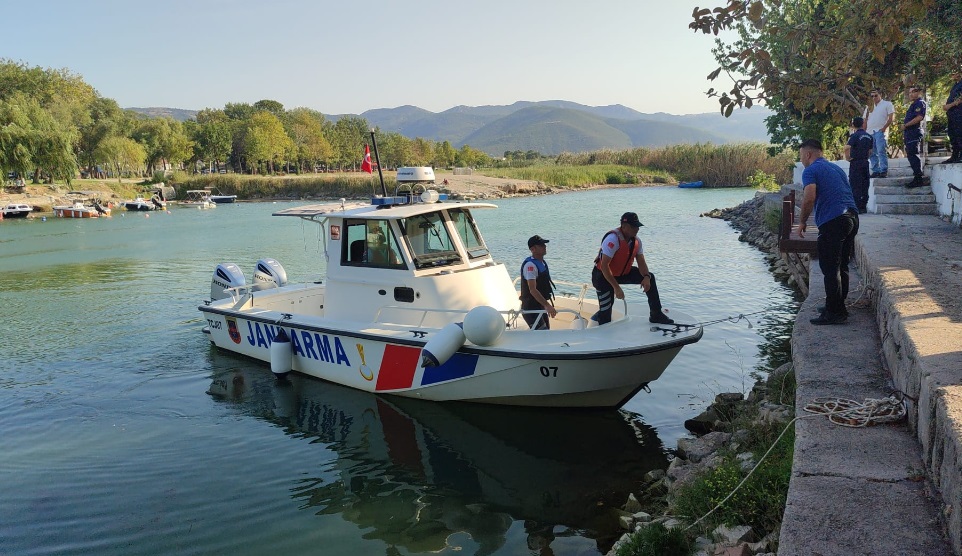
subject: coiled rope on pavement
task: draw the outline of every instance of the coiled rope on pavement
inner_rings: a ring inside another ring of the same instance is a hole
[[[816,398],[804,406],[804,410],[810,413],[827,415],[829,421],[835,424],[848,427],[859,428],[881,423],[898,422],[906,416],[905,403],[894,394],[885,398],[874,399],[869,397],[862,402],[844,398],[832,397],[822,397]]]

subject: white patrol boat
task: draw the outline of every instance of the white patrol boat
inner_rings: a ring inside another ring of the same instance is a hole
[[[660,376],[684,345],[699,341],[703,333],[701,325],[652,325],[647,306],[628,304],[614,309],[611,323],[590,327],[598,303],[585,297],[591,286],[578,284],[581,293],[556,299],[557,316],[550,318],[550,330],[530,330],[521,315],[519,296],[508,268],[492,259],[471,212],[497,206],[481,202],[453,202],[419,184],[434,181],[431,168],[399,169],[399,186],[393,197],[374,197],[370,203],[341,203],[305,206],[278,211],[275,216],[295,216],[321,225],[327,265],[326,283],[288,284],[285,269],[274,259],[260,259],[251,285],[235,263],[218,264],[211,283],[211,299],[199,307],[208,323],[204,330],[217,347],[269,362],[274,373],[281,377],[291,370],[357,389],[436,401],[456,400],[527,406],[584,407],[618,407]],[[692,317],[672,312],[675,322],[695,322]]]

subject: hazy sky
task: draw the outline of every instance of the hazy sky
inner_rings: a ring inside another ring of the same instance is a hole
[[[67,68],[123,107],[221,108],[226,103],[276,99],[288,109],[303,106],[329,114],[359,113],[369,109],[414,105],[437,113],[457,105],[502,105],[517,101],[566,100],[593,106],[621,104],[642,112],[696,113],[717,111],[718,103],[703,94],[711,86],[704,77],[715,68],[710,50],[714,40],[687,29],[693,6],[716,7],[721,0],[514,0],[456,1],[424,0],[356,2],[309,0],[0,0],[4,28],[0,43],[0,57],[48,68]]]

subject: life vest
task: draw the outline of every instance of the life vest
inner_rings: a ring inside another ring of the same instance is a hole
[[[631,270],[632,264],[640,249],[640,243],[636,238],[626,239],[619,229],[615,229],[608,232],[602,237],[602,243],[607,236],[613,233],[619,238],[619,246],[611,260],[609,267],[614,277],[627,275]],[[600,249],[595,261],[595,267],[601,270],[602,250]]]
[[[550,300],[554,298],[553,290],[555,289],[551,279],[547,263],[530,256],[523,261],[521,268],[521,292],[520,299],[525,306],[535,302],[534,298],[531,294],[528,283],[523,274],[525,266],[529,263],[534,263],[538,270],[538,275],[536,279],[536,288],[541,293],[545,300]]]

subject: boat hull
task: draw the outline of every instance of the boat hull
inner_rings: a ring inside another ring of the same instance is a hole
[[[65,218],[97,218],[101,216],[96,209],[89,209],[85,208],[81,209],[75,208],[53,207],[55,216]],[[109,209],[108,212],[102,216],[109,216]]]
[[[235,202],[237,197],[236,195],[212,195],[210,198],[211,201],[217,204],[229,204]]]
[[[703,333],[700,327],[669,338],[660,332],[653,332],[645,317],[643,330],[657,338],[650,345],[605,344],[605,338],[611,334],[626,334],[614,324],[585,330],[541,331],[519,330],[505,332],[503,339],[495,346],[484,347],[467,344],[439,367],[421,368],[422,349],[432,333],[425,333],[418,339],[373,333],[371,327],[350,329],[299,322],[295,318],[276,325],[283,315],[269,311],[256,315],[201,305],[207,321],[210,341],[219,348],[267,362],[271,360],[271,345],[282,327],[291,339],[293,354],[291,370],[361,390],[435,401],[467,401],[508,405],[554,407],[620,407],[640,389],[660,376],[684,345],[698,341]],[[559,344],[574,346],[583,345],[607,345],[608,349],[589,351],[579,348],[568,351],[556,349]],[[639,321],[619,325],[632,328],[626,332],[642,334]]]

